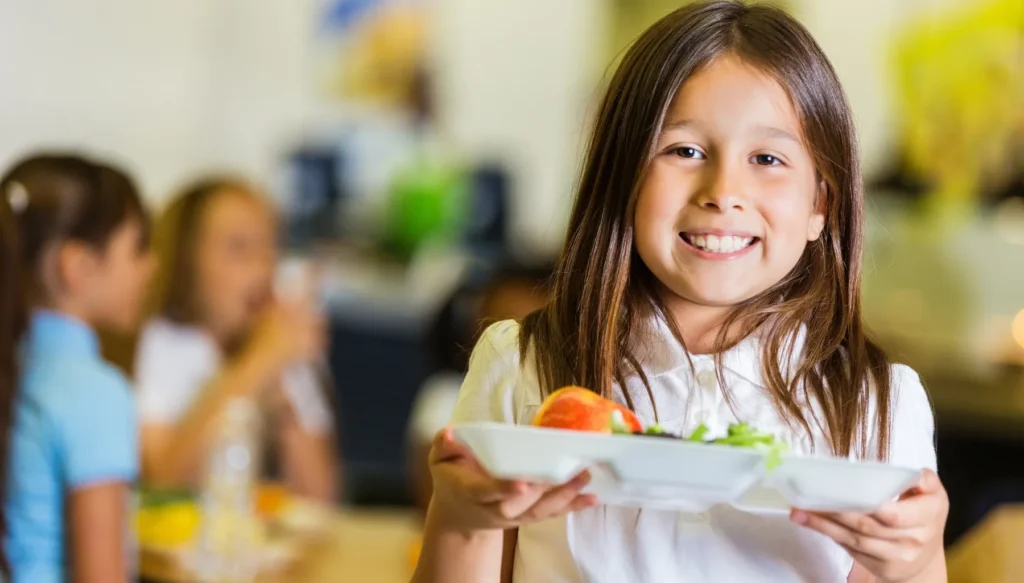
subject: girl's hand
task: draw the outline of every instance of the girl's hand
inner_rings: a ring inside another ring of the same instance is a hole
[[[909,581],[930,571],[943,561],[943,535],[949,504],[947,495],[937,474],[926,469],[920,482],[901,496],[900,500],[886,505],[873,514],[839,513],[818,513],[795,510],[791,512],[792,520],[831,538],[844,547],[858,563],[882,581],[889,582]]]
[[[591,477],[585,471],[566,484],[553,486],[495,479],[482,468],[468,449],[454,440],[449,429],[444,429],[435,437],[430,456],[430,464],[433,481],[433,504],[441,520],[446,526],[464,533],[475,531],[508,529],[598,505],[594,495],[580,494]]]
[[[298,362],[314,361],[322,356],[326,346],[326,324],[322,315],[305,303],[288,303],[278,302],[266,308],[252,335],[248,349],[259,358],[278,367],[282,367]]]

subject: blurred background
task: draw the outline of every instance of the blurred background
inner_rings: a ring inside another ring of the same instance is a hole
[[[322,296],[331,318],[330,369],[337,381],[339,444],[345,465],[344,501],[348,507],[408,507],[415,499],[415,431],[430,432],[450,409],[444,388],[454,386],[480,321],[533,309],[537,289],[561,242],[586,131],[604,83],[621,52],[640,31],[683,2],[676,0],[186,0],[156,3],[121,0],[7,0],[0,6],[0,160],[5,166],[28,150],[46,146],[80,147],[117,159],[134,171],[154,210],[196,172],[232,171],[262,183],[282,211],[282,229],[291,261],[317,260],[326,267]],[[849,94],[859,127],[870,211],[864,304],[872,330],[895,355],[921,372],[937,410],[939,467],[952,501],[947,540],[951,548],[998,507],[1024,500],[1024,4],[1019,0],[791,0],[779,3],[805,23],[831,58]]]

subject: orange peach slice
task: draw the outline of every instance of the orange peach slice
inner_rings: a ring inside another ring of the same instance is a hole
[[[532,424],[535,426],[593,432],[611,433],[614,419],[619,418],[617,422],[630,432],[642,431],[642,424],[631,410],[603,397],[592,391],[581,387],[569,386],[557,390],[547,397],[535,415]]]

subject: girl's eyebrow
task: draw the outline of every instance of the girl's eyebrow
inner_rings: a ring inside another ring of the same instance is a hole
[[[695,121],[684,119],[670,122],[664,124],[662,131],[681,130],[689,129],[693,128],[698,125]]]
[[[787,140],[800,144],[804,143],[798,137],[791,132],[774,126],[764,125],[753,126],[752,133],[758,137],[775,138]],[[662,127],[662,132],[692,129],[699,129],[699,124],[693,120],[685,119],[668,122]]]
[[[802,144],[802,141],[792,133],[786,130],[772,126],[759,125],[754,128],[754,133],[755,133],[763,137],[783,139],[792,141],[798,144]]]

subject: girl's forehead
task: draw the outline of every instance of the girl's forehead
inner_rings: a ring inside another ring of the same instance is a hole
[[[235,189],[224,189],[216,194],[209,203],[201,220],[207,228],[220,229],[233,226],[237,227],[253,223],[260,225],[272,224],[274,217],[273,211],[269,204],[258,194]]]
[[[798,139],[800,135],[800,119],[788,92],[773,76],[730,53],[716,59],[687,79],[677,91],[666,113],[663,131],[678,129],[689,129],[700,132],[721,131],[739,131],[763,134],[767,137]]]

